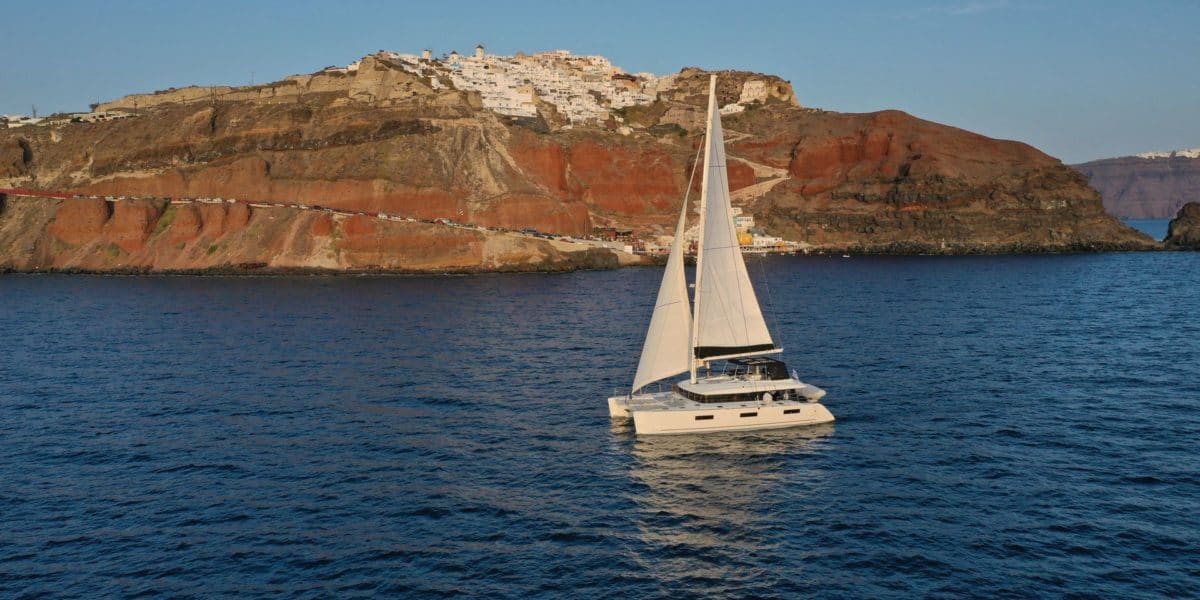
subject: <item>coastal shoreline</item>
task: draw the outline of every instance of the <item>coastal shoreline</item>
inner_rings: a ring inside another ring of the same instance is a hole
[[[646,260],[636,263],[616,263],[609,265],[568,265],[527,268],[523,265],[493,268],[429,269],[395,269],[373,268],[339,269],[316,267],[279,267],[248,265],[236,265],[191,269],[156,269],[141,267],[125,267],[109,269],[90,269],[73,267],[21,269],[5,265],[0,267],[0,275],[69,275],[135,277],[372,277],[468,276],[483,275],[560,274],[633,268],[662,267],[666,257],[639,255]],[[1168,252],[1186,252],[1190,249],[1160,245],[1141,247],[1113,244],[1102,247],[1092,244],[1079,244],[1050,249],[1009,245],[1001,249],[975,247],[966,251],[936,252],[920,245],[905,245],[903,249],[892,248],[888,250],[868,247],[824,248],[792,253],[769,253],[761,255],[792,258],[897,257],[951,258],[956,257],[1049,256]],[[694,266],[695,256],[687,256],[685,262]]]

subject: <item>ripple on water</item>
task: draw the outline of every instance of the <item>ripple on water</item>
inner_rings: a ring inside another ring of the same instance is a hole
[[[649,597],[1122,597],[1194,595],[1200,584],[1200,411],[1200,342],[1187,310],[1200,281],[1197,255],[1171,253],[1037,257],[766,259],[751,269],[772,279],[768,313],[801,376],[827,389],[837,424],[814,429],[672,438],[634,438],[628,425],[608,423],[602,397],[628,383],[659,273],[656,269],[511,277],[216,278],[0,277],[0,329],[10,349],[0,375],[0,595],[177,595]]]

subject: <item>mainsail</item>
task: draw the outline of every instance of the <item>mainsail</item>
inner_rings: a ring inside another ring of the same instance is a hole
[[[698,251],[698,267],[695,304],[694,355],[697,359],[743,355],[771,350],[775,348],[745,267],[732,217],[723,135],[716,97],[716,78],[714,74],[710,80],[707,146],[705,154],[706,168],[702,181],[702,195],[701,242]]]
[[[635,393],[648,383],[687,371],[689,367],[691,317],[683,259],[685,242],[683,238],[688,204],[685,199],[675,234],[636,374],[632,385]]]

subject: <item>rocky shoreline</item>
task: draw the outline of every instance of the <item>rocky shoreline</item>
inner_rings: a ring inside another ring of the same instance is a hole
[[[880,245],[869,245],[857,244],[834,248],[824,248],[809,251],[814,253],[837,254],[903,256],[975,256],[1022,255],[1124,252],[1154,252],[1164,250],[1163,245],[1156,243],[1126,242],[1111,243],[1095,242],[1082,242],[1057,245],[1031,245],[1023,243],[974,245],[963,245],[957,244],[944,247],[929,244],[906,242],[894,242]]]
[[[314,267],[274,267],[263,264],[244,264],[182,269],[158,269],[150,267],[116,267],[104,269],[94,269],[75,267],[36,267],[18,268],[11,265],[0,265],[0,274],[35,275],[68,275],[198,277],[299,277],[414,276],[561,273],[615,269],[629,267],[661,266],[665,261],[665,256],[641,256],[637,262],[620,262],[612,252],[596,252],[592,261],[564,261],[536,266],[516,265],[438,269],[366,268],[341,269]],[[854,245],[848,246],[809,248],[806,252],[788,253],[789,256],[827,257],[850,256],[986,256],[1084,254],[1134,252],[1154,252],[1174,250],[1200,250],[1200,244],[1103,244],[1065,245],[1051,248],[1018,244],[943,248],[921,244],[893,243],[879,246]],[[688,257],[687,264],[694,264],[694,258]]]

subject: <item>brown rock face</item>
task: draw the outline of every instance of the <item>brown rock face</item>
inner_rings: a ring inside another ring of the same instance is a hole
[[[1177,157],[1146,159],[1135,156],[1100,160],[1075,165],[1102,195],[1105,208],[1112,214],[1126,218],[1159,219],[1171,218],[1186,203],[1200,198],[1200,158]]]
[[[623,144],[605,145],[590,139],[565,139],[558,143],[547,143],[518,130],[510,140],[510,152],[527,180],[544,189],[546,195],[539,197],[528,194],[511,194],[491,208],[473,213],[481,224],[519,229],[527,226],[545,232],[578,235],[590,232],[592,212],[602,215],[618,214],[635,219],[644,215],[659,215],[677,205],[681,192],[680,165],[670,149]],[[554,208],[553,203],[565,205]]]
[[[1170,247],[1184,249],[1200,250],[1200,202],[1189,202],[1182,207],[1175,218],[1169,224],[1168,233],[1165,243]]]
[[[257,209],[245,212],[216,205],[162,205],[144,201],[113,202],[116,208],[109,218],[105,201],[77,200],[41,202],[19,200],[7,203],[0,220],[0,246],[9,250],[0,257],[0,271],[60,269],[94,271],[226,271],[307,269],[470,272],[522,270],[566,270],[617,266],[617,257],[609,251],[513,235],[418,223],[385,221],[366,216],[344,216],[283,208]],[[242,214],[249,220],[239,226]]]
[[[33,154],[31,145],[23,138],[17,137],[5,141],[0,147],[0,177],[15,177],[28,174],[33,162]]]
[[[251,208],[246,204],[237,204],[233,205],[226,205],[226,224],[230,231],[245,228],[249,222],[251,214]]]
[[[77,245],[92,241],[104,231],[104,226],[112,215],[112,209],[111,204],[103,200],[78,200],[64,203],[55,216],[48,228],[49,233],[59,240],[68,244]]]
[[[679,175],[679,166],[668,153],[662,150],[639,151],[620,147],[607,147],[591,141],[584,141],[571,145],[569,152],[569,168],[581,187],[583,200],[600,212],[633,215],[662,212],[673,205],[678,206],[681,190],[676,180]]]
[[[702,137],[707,73],[686,69],[653,105],[623,109],[626,136],[601,124],[563,128],[560,119],[513,120],[481,109],[479,95],[433,87],[377,56],[353,73],[321,73],[250,88],[188,88],[138,98],[139,116],[120,120],[0,130],[0,185],[110,195],[206,198],[309,205],[559,234],[586,234],[595,226],[631,226],[639,236],[671,232]],[[950,253],[1155,248],[1158,244],[1104,214],[1099,197],[1078,173],[1024,143],[996,140],[895,112],[848,114],[799,108],[787,82],[769,76],[724,71],[717,86],[721,105],[739,101],[746,110],[723,117],[733,200],[770,232],[829,251]],[[607,264],[607,254],[587,254],[539,241],[451,227],[333,216],[326,212],[231,204],[10,200],[0,212],[0,267],[176,270],[257,266],[345,269],[446,270],[554,269]]]
[[[171,206],[167,211],[174,211],[173,221],[169,225],[169,239],[173,242],[187,242],[196,239],[200,234],[204,225],[199,207],[195,205],[183,205],[179,206]]]
[[[568,187],[566,151],[562,145],[540,142],[533,136],[519,131],[514,137],[511,152],[519,167],[529,178],[532,182],[545,188],[551,193],[559,197],[569,197],[577,191]]]
[[[333,233],[334,225],[332,217],[328,214],[319,214],[312,221],[310,228],[310,234],[315,237],[328,237]]]
[[[471,213],[471,221],[514,230],[518,230],[529,227],[532,222],[537,224],[535,228],[542,232],[572,235],[583,235],[590,232],[588,207],[580,202],[559,199],[549,196],[522,194],[513,194],[481,211]]]
[[[155,228],[163,208],[160,203],[123,201],[114,203],[114,209],[113,214],[107,225],[107,237],[121,249],[127,252],[134,252],[143,248],[151,233]]]
[[[388,222],[379,222],[369,218],[356,216],[346,220],[342,229],[346,239],[342,247],[348,262],[353,268],[391,269],[400,268],[414,270],[458,268],[468,269],[483,262],[484,236],[479,233],[455,229],[445,232],[433,226],[408,227]]]
[[[749,111],[733,119],[735,127],[771,129],[770,143],[746,140],[734,144],[735,150],[765,165],[786,165],[788,178],[758,200],[754,210],[768,226],[788,237],[831,249],[894,253],[957,253],[1063,251],[1098,249],[1156,249],[1156,242],[1104,214],[1098,196],[1077,173],[1028,145],[989,138],[915,118],[897,111],[863,114],[810,113],[789,122],[768,111]]]

